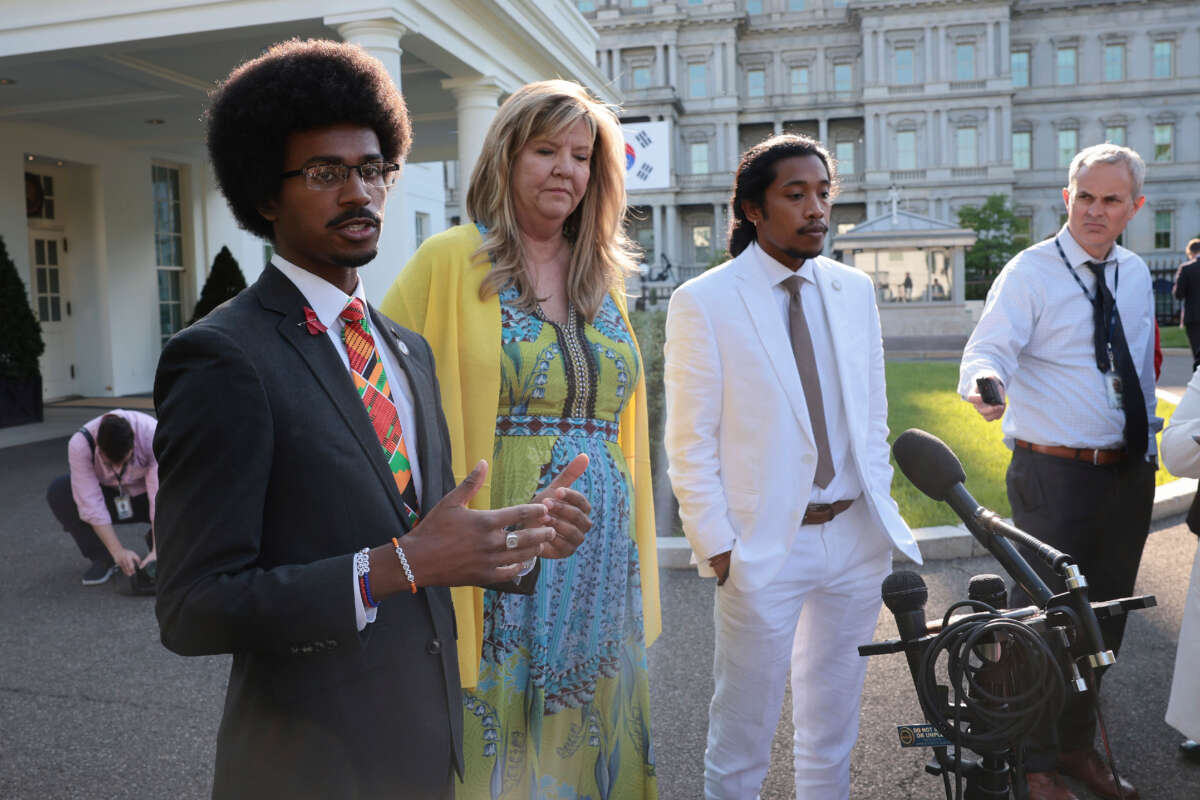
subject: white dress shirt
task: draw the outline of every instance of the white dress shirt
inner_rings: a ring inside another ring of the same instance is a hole
[[[353,295],[348,295],[332,284],[274,254],[271,261],[297,288],[322,324],[327,327],[326,334],[334,344],[335,349],[347,371],[347,380],[352,381],[349,358],[342,337],[345,324],[339,315],[352,298],[358,298],[367,307],[361,279],[357,283]],[[421,496],[421,481],[417,453],[417,443],[412,389],[405,373],[398,365],[386,341],[375,336],[376,352],[382,362],[409,456],[413,483],[417,496]],[[363,604],[356,573],[352,567],[351,572],[357,627],[360,631],[370,622],[375,620],[378,608],[368,609]]]
[[[794,274],[801,277],[800,298],[814,350],[814,355],[818,370],[827,431],[835,475],[825,488],[813,484],[810,503],[832,503],[839,500],[856,498],[863,492],[852,458],[848,424],[841,394],[837,360],[834,352],[824,306],[815,279],[812,261],[807,259],[795,273],[763,251],[756,241],[749,246],[756,256],[756,261],[772,288],[772,294],[779,308],[785,331],[790,330],[790,293],[783,283]]]
[[[975,378],[994,374],[1006,387],[1008,406],[1002,425],[1006,443],[1011,449],[1015,438],[1038,444],[1083,448],[1113,449],[1123,446],[1124,411],[1110,407],[1104,376],[1096,366],[1092,296],[1096,290],[1096,278],[1085,262],[1092,260],[1064,226],[1056,237],[1080,282],[1076,281],[1051,238],[1034,245],[1015,256],[1003,269],[989,291],[982,316],[963,351],[958,390],[962,398],[975,391]],[[1149,428],[1147,459],[1156,455],[1155,434],[1163,425],[1156,413],[1154,358],[1154,304],[1149,270],[1139,256],[1116,244],[1109,253],[1104,275],[1113,294],[1146,403]]]

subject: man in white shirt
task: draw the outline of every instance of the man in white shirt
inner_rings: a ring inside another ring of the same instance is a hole
[[[958,391],[987,420],[1003,419],[1004,441],[1014,452],[1006,477],[1015,525],[1074,557],[1089,582],[1093,601],[1131,595],[1150,521],[1156,465],[1155,433],[1162,425],[1155,415],[1154,308],[1150,275],[1143,259],[1115,242],[1145,201],[1141,191],[1146,166],[1134,150],[1104,143],[1079,152],[1070,165],[1068,186],[1062,190],[1069,219],[1056,236],[1022,251],[1007,264],[993,283],[981,318],[963,353]],[[1094,749],[1095,719],[1090,698],[1072,695],[1055,731],[1046,730],[1036,737],[1026,759],[1031,800],[1075,798],[1058,773],[1078,778],[1103,797],[1119,797],[1114,780]],[[1054,592],[1064,591],[1063,580],[1025,550],[1024,555]],[[1123,635],[1123,617],[1104,626],[1105,643],[1116,653]],[[981,398],[977,379],[994,379],[1001,402],[989,404]],[[1028,597],[1014,585],[1009,605],[1027,605]],[[1134,789],[1122,780],[1125,798],[1137,797]]]
[[[806,137],[785,134],[764,141],[743,154],[736,178],[729,249],[734,259],[682,285],[672,296],[666,325],[665,370],[669,474],[700,575],[716,577],[714,678],[705,762],[705,797],[736,800],[755,797],[765,775],[790,667],[792,687],[796,797],[802,800],[835,800],[849,797],[849,756],[857,736],[860,697],[866,664],[855,648],[871,639],[881,605],[880,583],[889,570],[893,544],[919,562],[918,547],[892,499],[882,338],[871,280],[861,272],[821,256],[837,179],[830,156],[820,144]]]

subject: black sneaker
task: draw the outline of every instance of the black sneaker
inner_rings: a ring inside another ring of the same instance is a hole
[[[81,580],[82,585],[89,586],[102,584],[108,581],[116,571],[116,566],[112,563],[106,563],[102,561],[93,561],[91,565],[84,573]]]

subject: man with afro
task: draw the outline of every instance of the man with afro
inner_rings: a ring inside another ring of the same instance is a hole
[[[448,435],[428,344],[366,305],[357,269],[374,259],[388,193],[410,146],[410,125],[404,100],[381,64],[356,46],[330,41],[289,41],[238,67],[214,94],[207,118],[209,151],[221,189],[240,225],[273,243],[275,255],[255,284],[167,342],[156,375],[159,559],[157,613],[164,645],[182,655],[234,654],[217,746],[213,793],[217,797],[449,798],[461,760],[461,702],[450,585],[495,584],[513,591],[532,591],[540,557],[566,557],[578,546],[588,525],[586,501],[568,486],[581,464],[534,503],[486,512],[466,507],[488,471],[483,461],[455,487]]]

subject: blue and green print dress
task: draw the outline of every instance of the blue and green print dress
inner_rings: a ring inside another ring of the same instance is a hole
[[[632,487],[630,473],[618,444],[618,417],[634,388],[640,367],[639,355],[615,302],[607,296],[591,324],[571,307],[566,325],[516,307],[517,291],[512,286],[501,293],[501,383],[492,467],[493,507],[526,503],[580,452],[589,454],[589,468],[574,486],[590,500],[593,526],[572,558],[542,561],[536,592],[531,596],[485,591],[483,650],[478,686],[465,692],[465,781],[457,795],[468,800],[633,800],[657,797],[653,749],[650,740],[648,680],[637,545],[632,535]]]

